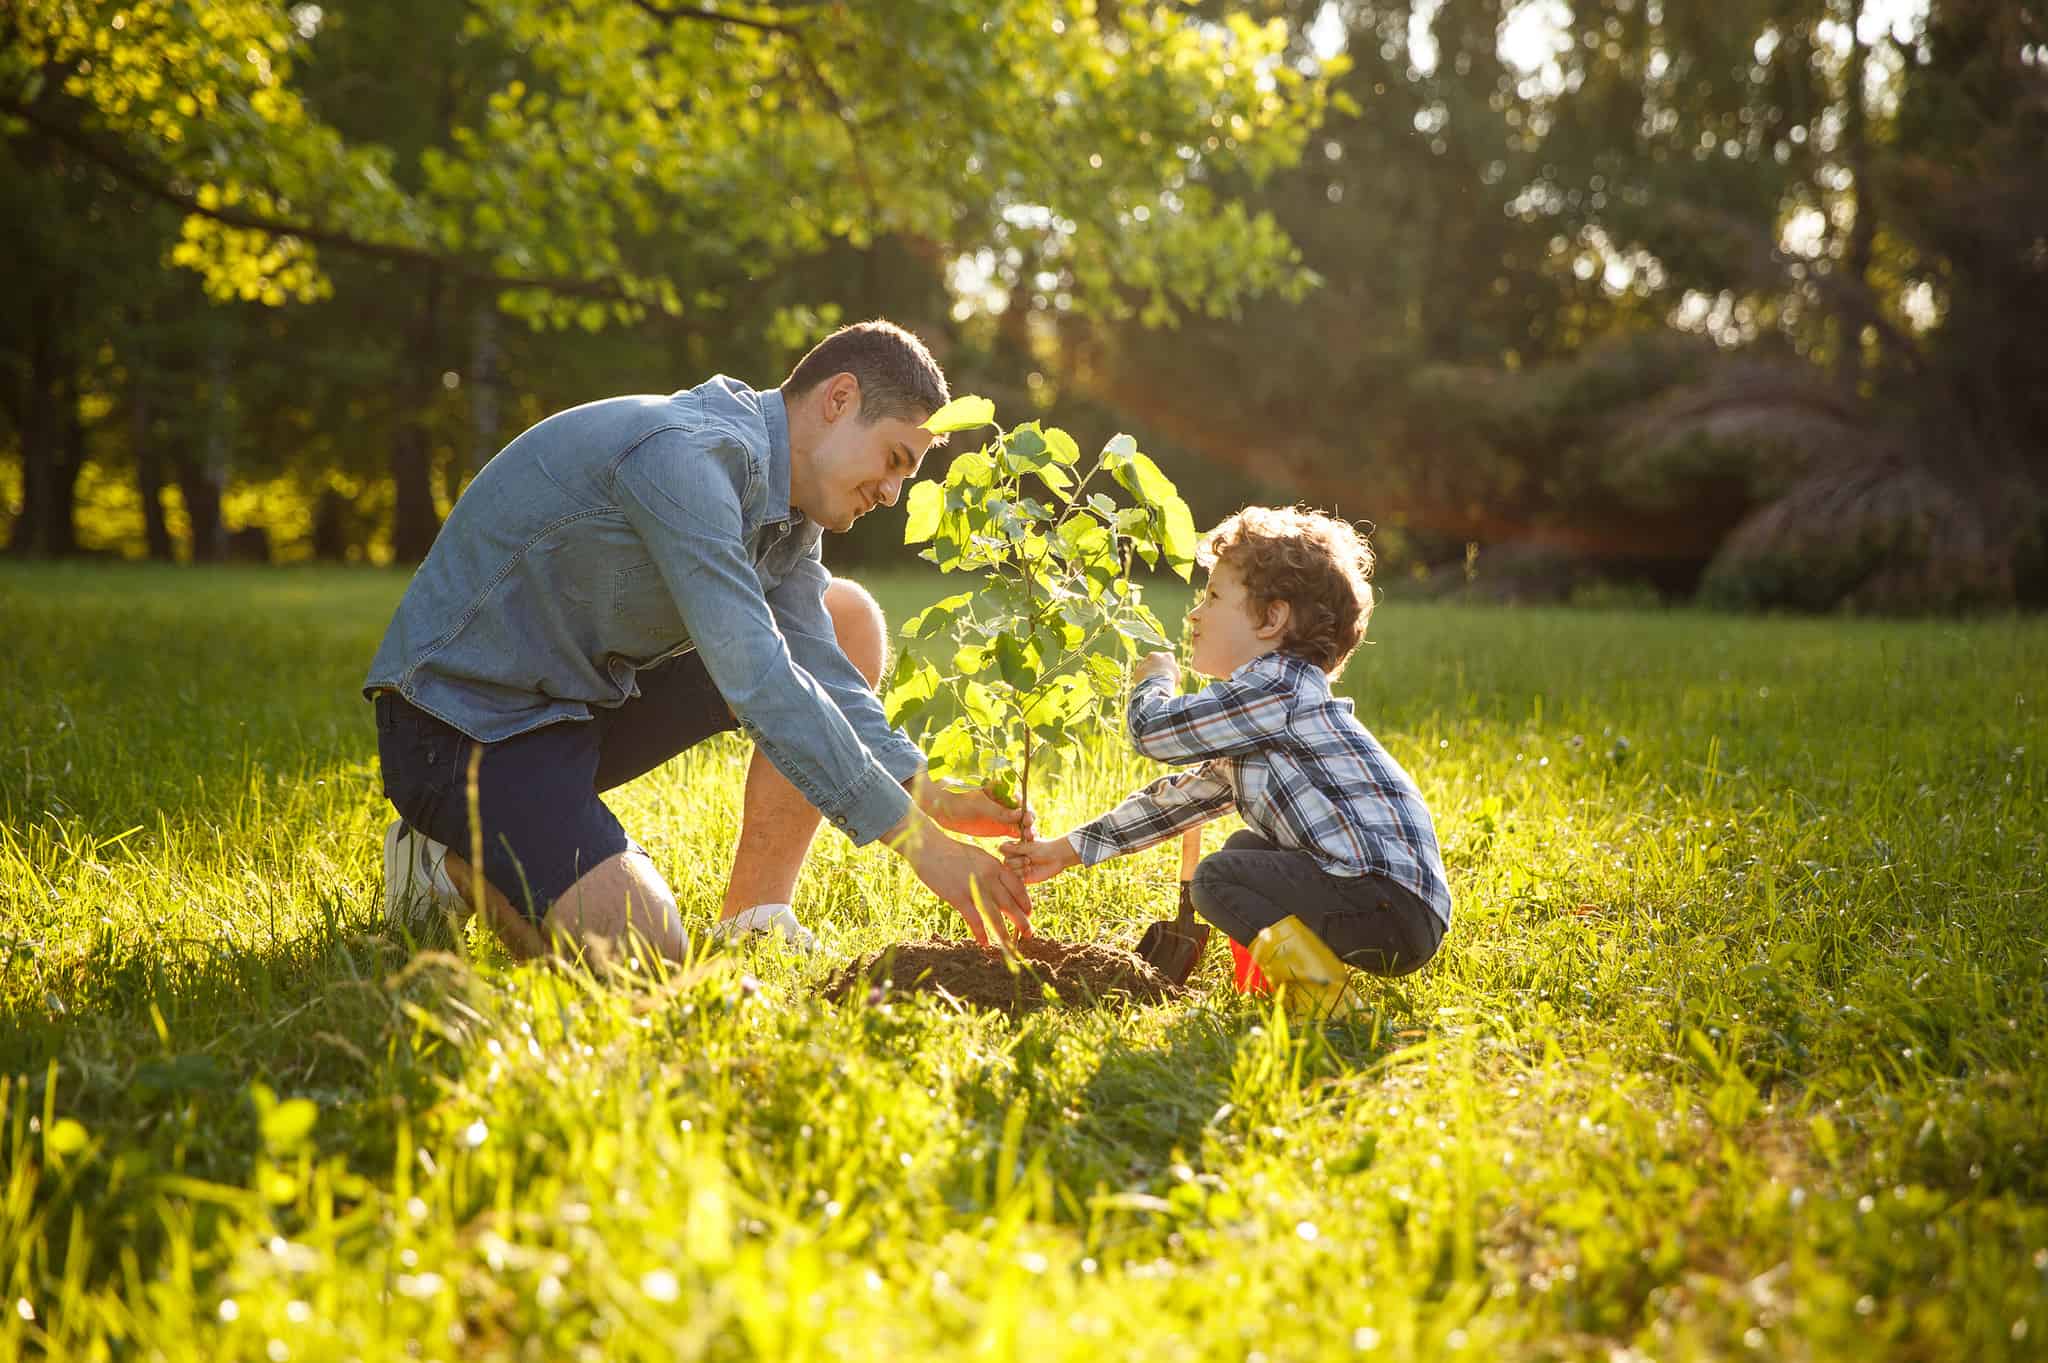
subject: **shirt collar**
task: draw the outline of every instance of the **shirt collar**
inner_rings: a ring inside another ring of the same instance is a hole
[[[771,522],[790,520],[793,513],[790,503],[792,470],[792,457],[785,400],[778,387],[760,393],[761,408],[768,433],[768,479],[766,519]]]
[[[1232,681],[1258,672],[1291,679],[1297,686],[1309,681],[1321,682],[1326,690],[1328,677],[1320,667],[1297,655],[1281,650],[1276,650],[1259,656],[1241,665],[1232,675]]]

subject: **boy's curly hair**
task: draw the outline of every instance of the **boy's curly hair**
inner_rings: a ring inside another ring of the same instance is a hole
[[[1201,538],[1197,558],[1207,568],[1224,561],[1241,577],[1254,610],[1262,614],[1271,603],[1284,601],[1290,606],[1290,620],[1281,648],[1313,663],[1335,677],[1364,636],[1375,597],[1369,581],[1376,560],[1370,546],[1352,525],[1311,509],[1252,506],[1240,510]]]

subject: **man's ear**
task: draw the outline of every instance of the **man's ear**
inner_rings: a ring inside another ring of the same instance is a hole
[[[1274,639],[1283,637],[1291,621],[1291,604],[1283,600],[1268,602],[1262,622],[1255,628],[1255,637],[1262,639]]]
[[[861,403],[859,379],[850,372],[843,371],[828,378],[822,386],[821,403],[821,416],[829,422],[859,411]]]

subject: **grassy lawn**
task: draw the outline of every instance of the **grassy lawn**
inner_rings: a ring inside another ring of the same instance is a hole
[[[821,836],[797,908],[828,935],[821,961],[752,952],[637,985],[595,986],[559,970],[513,967],[490,945],[410,959],[378,930],[382,804],[360,678],[404,581],[389,573],[3,566],[0,589],[0,1355],[309,1359],[398,1357],[1047,1358],[2019,1359],[2048,1356],[2048,784],[2043,774],[2048,622],[1791,620],[1384,605],[1343,687],[1433,805],[1458,906],[1442,956],[1398,988],[1370,985],[1371,1021],[1308,1032],[1232,993],[1218,943],[1185,1003],[1001,1019],[924,1001],[832,1008],[811,993],[831,965],[890,942],[959,928],[889,855]],[[735,835],[745,749],[721,738],[619,793],[620,815],[670,878],[693,925],[713,919]],[[1173,901],[1171,846],[1040,887],[1041,931],[1128,943]],[[1154,773],[1111,738],[1039,800],[1043,826],[1061,832]],[[898,620],[941,585],[909,576],[875,584]]]

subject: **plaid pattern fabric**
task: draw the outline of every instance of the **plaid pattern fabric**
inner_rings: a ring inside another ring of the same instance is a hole
[[[1449,924],[1452,902],[1431,817],[1413,780],[1355,717],[1352,700],[1333,696],[1325,672],[1293,654],[1266,653],[1197,693],[1177,695],[1163,678],[1151,678],[1135,687],[1127,709],[1127,733],[1138,752],[1166,763],[1200,765],[1152,783],[1068,836],[1084,865],[1149,847],[1235,808],[1250,828],[1280,847],[1306,852],[1332,876],[1383,875],[1418,894]]]

